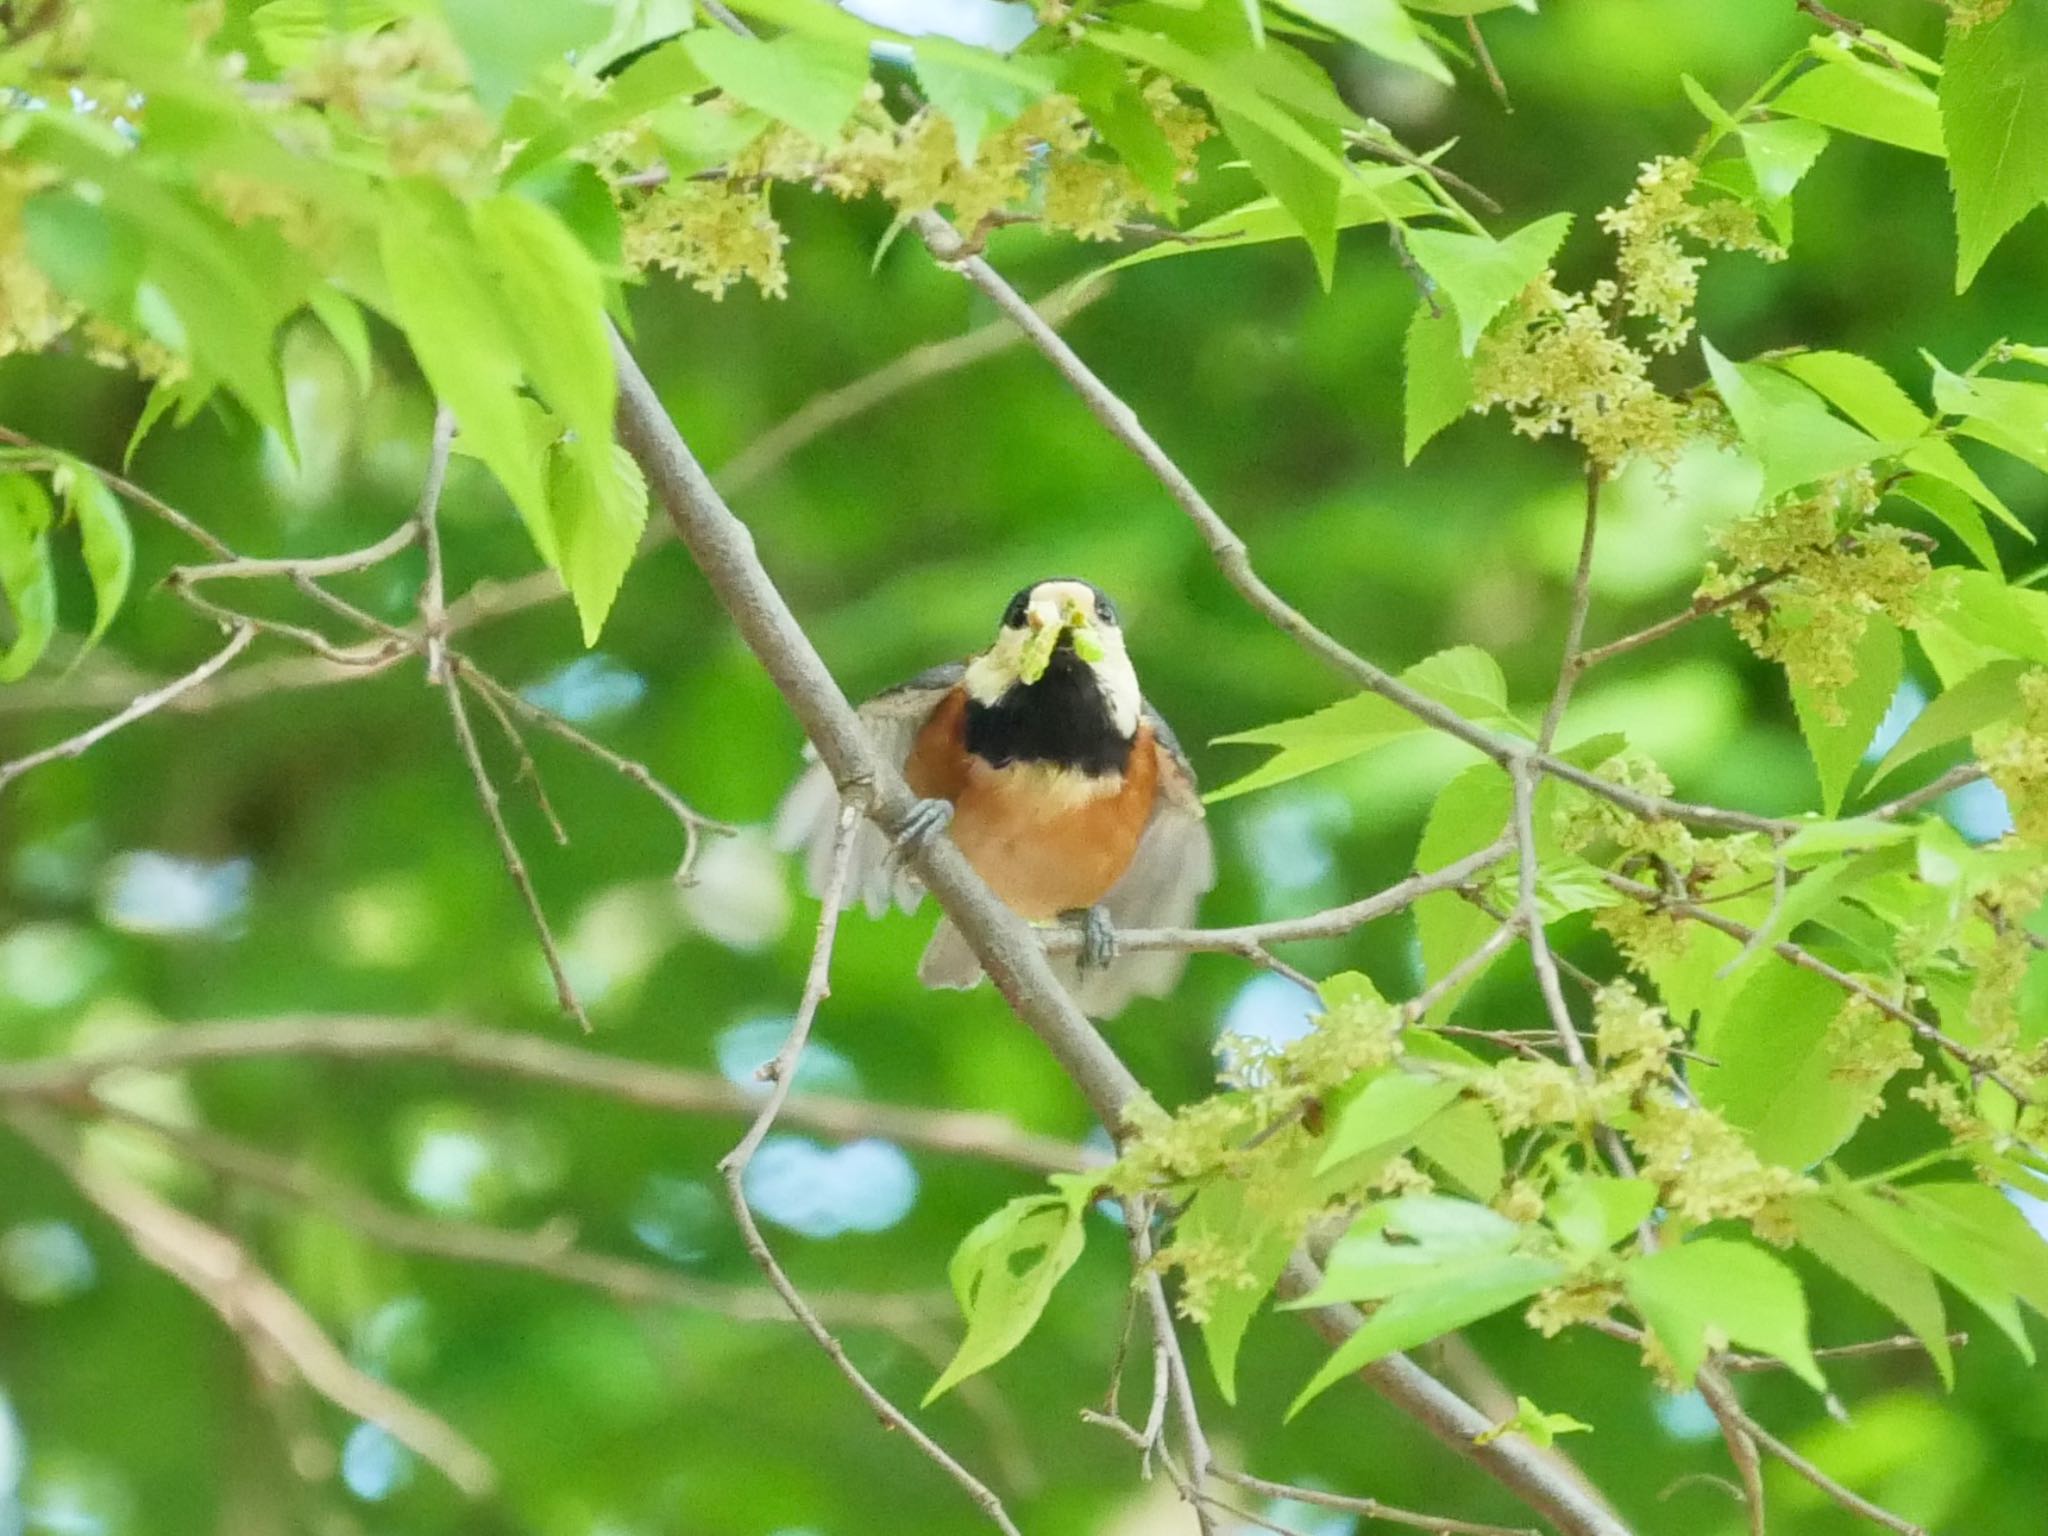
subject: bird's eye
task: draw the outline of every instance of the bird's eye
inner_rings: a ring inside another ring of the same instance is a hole
[[[1118,614],[1114,604],[1106,595],[1098,593],[1096,598],[1095,613],[1098,620],[1107,625],[1115,625],[1119,623]]]
[[[1029,595],[1028,591],[1021,591],[1013,598],[1004,614],[1003,623],[1006,628],[1021,629],[1025,626]]]

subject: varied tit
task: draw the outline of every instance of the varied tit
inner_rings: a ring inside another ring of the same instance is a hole
[[[1212,847],[1193,773],[1169,726],[1143,701],[1114,605],[1083,580],[1040,581],[1012,598],[992,646],[964,662],[936,667],[868,701],[858,710],[880,751],[899,767],[920,801],[902,838],[912,843],[945,830],[1002,901],[1028,921],[1070,921],[1083,931],[1079,951],[1054,966],[1084,1012],[1111,1017],[1134,996],[1164,996],[1178,981],[1186,956],[1165,951],[1116,956],[1115,928],[1184,926],[1215,879]],[[815,761],[784,800],[774,828],[778,847],[806,849],[810,888],[819,893],[828,872],[840,802],[830,774]],[[856,837],[845,897],[878,917],[892,902],[913,911],[924,893],[871,822]],[[930,987],[971,988],[983,974],[974,955],[950,921],[942,919],[920,962],[919,978]]]

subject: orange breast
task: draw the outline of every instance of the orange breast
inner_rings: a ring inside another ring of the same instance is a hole
[[[919,734],[905,765],[906,777],[915,794],[950,800],[956,807],[950,833],[969,861],[1009,907],[1028,919],[1043,920],[1097,903],[1127,870],[1150,817],[1157,789],[1158,762],[1149,726],[1141,723],[1123,775],[1094,779],[1044,764],[1013,764],[997,769],[965,752],[963,737],[966,697],[957,691],[940,704]]]

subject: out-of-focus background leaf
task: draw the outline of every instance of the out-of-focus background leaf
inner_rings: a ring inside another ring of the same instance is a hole
[[[341,1224],[254,1200],[228,1214],[361,1364],[438,1407],[498,1460],[505,1493],[479,1513],[383,1435],[254,1380],[236,1341],[10,1142],[0,1154],[0,1531],[99,1536],[215,1531],[514,1532],[562,1536],[874,1536],[978,1530],[961,1495],[863,1409],[795,1329],[614,1305],[546,1281],[391,1255]],[[464,1019],[513,1032],[568,1031],[433,694],[401,668],[372,680],[171,714],[11,787],[0,804],[0,1037],[9,1056],[114,1042],[170,1022],[308,1011]],[[1295,242],[1195,254],[1127,269],[1068,333],[1240,529],[1272,584],[1358,649],[1394,669],[1463,643],[1500,657],[1515,705],[1539,704],[1555,666],[1582,494],[1570,453],[1465,419],[1402,468],[1401,352],[1416,294],[1372,227],[1341,234],[1332,293]],[[1043,574],[1084,574],[1117,596],[1144,681],[1213,786],[1258,761],[1210,739],[1318,708],[1343,690],[1231,596],[1182,515],[1031,354],[1018,349],[908,392],[807,447],[738,499],[771,568],[846,687],[860,695],[981,644],[1013,589]],[[586,1242],[704,1278],[751,1279],[711,1171],[737,1129],[414,1065],[226,1065],[127,1090],[310,1160],[400,1205],[528,1227],[569,1214]],[[606,1050],[751,1078],[794,1005],[814,908],[756,830],[708,846],[690,889],[674,890],[675,825],[631,787],[541,738],[537,755],[573,840],[560,849],[516,785],[506,802]],[[1351,51],[1342,83],[1413,144],[1459,139],[1449,162],[1500,199],[1502,231],[1562,209],[1577,215],[1557,262],[1569,281],[1606,260],[1591,213],[1621,198],[1643,160],[1689,146],[1701,127],[1678,76],[1737,102],[1813,29],[1782,0],[1568,0],[1484,18],[1514,109]],[[1844,137],[1801,184],[1793,259],[1719,258],[1705,281],[1701,328],[1732,358],[1792,343],[1854,351],[1917,381],[1922,347],[1959,365],[2001,336],[2048,339],[2048,224],[2024,223],[1957,297],[1951,197],[1938,162]],[[991,316],[908,240],[871,267],[885,212],[790,197],[787,300],[650,285],[633,302],[639,352],[688,438],[713,468],[814,395]],[[799,733],[672,544],[632,569],[595,652],[566,601],[477,631],[482,662],[662,774],[705,812],[757,828],[794,772]],[[388,333],[365,395],[335,343],[308,326],[287,347],[294,456],[238,414],[150,435],[133,473],[251,553],[322,553],[368,543],[405,517],[425,464],[432,405]],[[1835,1365],[1846,1424],[1785,1375],[1744,1382],[1759,1416],[1874,1498],[1942,1532],[2039,1536],[2048,1508],[2048,1383],[1973,1314],[1953,1396],[1911,1355]],[[1163,1483],[1139,1484],[1127,1448],[1075,1417],[1105,1386],[1124,1304],[1123,1234],[1092,1214],[1087,1249],[1022,1350],[923,1416],[1045,1536],[1182,1531],[1191,1521]],[[847,922],[804,1084],[893,1102],[998,1110],[1037,1131],[1082,1138],[1085,1107],[991,993],[923,995],[911,978],[930,915]],[[958,1238],[1033,1178],[990,1165],[778,1131],[752,1168],[753,1204],[807,1288],[937,1292]],[[1430,797],[1462,761],[1434,740],[1406,743],[1215,809],[1223,877],[1203,915],[1218,923],[1298,913],[1386,883],[1408,866]],[[1710,623],[1603,671],[1580,694],[1574,736],[1622,723],[1693,798],[1769,811],[1806,809],[1818,793],[1784,681]],[[1716,1426],[1697,1397],[1660,1393],[1626,1346],[1578,1332],[1550,1343],[1503,1319],[1470,1335],[1512,1388],[1595,1426],[1566,1444],[1596,1480],[1658,1536],[1728,1536],[1742,1528]],[[1237,1405],[1210,1422],[1270,1474],[1513,1522],[1515,1507],[1354,1386],[1332,1390],[1283,1430],[1279,1418],[1320,1351],[1293,1321],[1259,1318],[1243,1344]],[[1706,555],[1705,529],[1753,499],[1729,461],[1703,456],[1614,485],[1601,532],[1592,639],[1608,638],[1682,605]],[[1132,1008],[1111,1038],[1167,1103],[1207,1088],[1218,1031],[1283,1035],[1303,1027],[1303,997],[1229,957],[1199,956],[1173,999]],[[72,357],[0,362],[0,422],[115,465],[143,404],[138,384]],[[185,609],[146,592],[189,549],[138,518],[132,599],[102,639],[102,658],[165,677],[219,642]],[[443,513],[452,591],[531,569],[533,544],[479,464],[458,459]],[[1295,957],[1315,974],[1353,967],[1404,990],[1418,962],[1405,918]],[[921,1397],[938,1364],[904,1338],[855,1330],[852,1354],[899,1401]],[[1009,231],[991,254],[1029,292],[1047,291],[1100,255]],[[88,718],[36,709],[64,680],[0,694],[0,747],[12,755]],[[1848,1285],[1811,1270],[1816,1319],[1837,1341],[1893,1327]],[[1773,1470],[1774,1533],[1833,1536],[1851,1517]],[[417,552],[344,588],[393,620],[409,615],[422,572]],[[1920,0],[1873,0],[1859,14],[1934,53],[1941,13]],[[339,1449],[339,1482],[308,1494],[288,1459],[323,1441]],[[2025,523],[2043,526],[2039,481],[1985,474]],[[89,628],[93,587],[62,559],[59,603]],[[1351,1530],[1350,1517],[1294,1508],[1277,1517],[1316,1536]],[[1202,218],[1250,194],[1225,171],[1207,179]],[[1696,351],[1663,365],[1690,383]]]

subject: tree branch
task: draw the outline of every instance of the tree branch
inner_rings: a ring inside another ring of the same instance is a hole
[[[68,1131],[45,1112],[18,1105],[0,1108],[0,1115],[16,1134],[56,1166],[84,1198],[119,1226],[139,1255],[183,1284],[238,1334],[281,1355],[310,1387],[348,1414],[378,1425],[472,1497],[481,1497],[495,1488],[496,1473],[485,1455],[444,1420],[385,1383],[358,1370],[292,1296],[225,1233],[157,1197],[142,1186],[82,1158]]]
[[[608,1056],[538,1035],[446,1023],[318,1014],[179,1026],[103,1051],[0,1065],[0,1097],[60,1100],[85,1093],[101,1080],[120,1073],[170,1070],[207,1063],[276,1058],[419,1061],[574,1090],[659,1112],[726,1117],[753,1116],[761,1098],[715,1075]],[[793,1091],[783,1107],[782,1122],[834,1138],[880,1137],[923,1150],[1005,1163],[1035,1172],[1079,1171],[1107,1161],[1098,1151],[1026,1132],[1000,1116],[960,1110],[927,1110]]]

